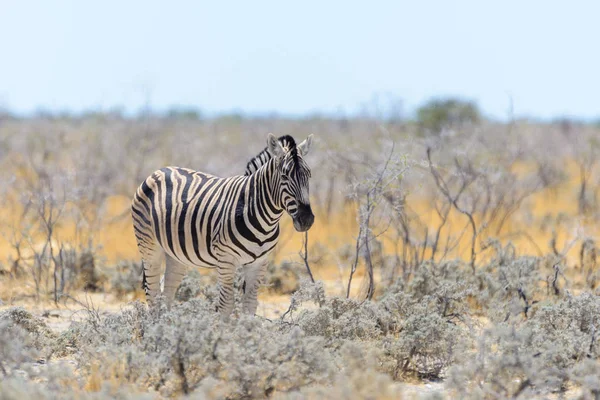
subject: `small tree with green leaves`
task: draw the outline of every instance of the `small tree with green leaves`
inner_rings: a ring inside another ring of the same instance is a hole
[[[450,98],[450,99],[432,99],[417,110],[417,120],[421,133],[428,135],[440,135],[446,131],[459,128],[465,125],[478,123],[482,118],[479,109],[475,103],[471,101]]]

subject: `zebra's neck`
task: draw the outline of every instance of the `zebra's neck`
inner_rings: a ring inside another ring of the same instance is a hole
[[[253,202],[252,206],[256,208],[261,208],[261,210],[257,209],[253,211],[261,213],[256,215],[268,215],[273,225],[277,223],[283,214],[284,209],[282,200],[282,196],[280,192],[280,177],[278,173],[275,159],[271,158],[254,173],[249,178],[254,180],[254,187],[257,201]]]

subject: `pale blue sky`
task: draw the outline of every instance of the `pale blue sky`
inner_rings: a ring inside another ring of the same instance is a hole
[[[147,100],[158,111],[174,105],[193,105],[209,113],[239,109],[252,113],[276,112],[298,115],[317,111],[355,113],[376,94],[402,99],[407,113],[432,96],[454,95],[475,99],[488,115],[505,118],[512,97],[516,114],[550,118],[564,115],[591,118],[600,118],[600,2],[596,1],[354,1],[236,1],[44,1],[0,0],[0,106],[25,114],[39,108],[77,111],[121,106],[135,112]]]

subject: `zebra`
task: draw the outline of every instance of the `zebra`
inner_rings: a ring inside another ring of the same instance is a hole
[[[223,315],[231,314],[234,304],[233,286],[236,268],[243,265],[244,279],[243,312],[256,314],[258,286],[264,275],[268,257],[278,242],[280,232],[279,223],[284,211],[291,216],[294,228],[301,233],[313,226],[314,218],[309,199],[309,182],[311,171],[304,158],[310,151],[313,134],[298,145],[291,136],[284,136],[279,139],[269,133],[266,147],[259,162],[255,160],[251,171],[247,169],[247,175],[222,178],[202,172],[180,167],[166,167],[152,173],[138,188],[132,201],[132,214],[134,231],[143,264],[142,285],[150,307],[161,293],[160,282],[163,259],[165,266],[163,295],[171,305],[176,291],[189,268],[198,266],[217,269],[219,292],[217,308]]]

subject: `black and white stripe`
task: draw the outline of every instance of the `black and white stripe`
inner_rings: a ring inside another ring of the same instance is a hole
[[[160,280],[163,258],[166,262],[164,282],[164,296],[171,301],[189,266],[199,266],[217,269],[220,288],[219,309],[228,314],[233,307],[233,283],[236,267],[243,264],[245,278],[244,309],[250,313],[256,312],[258,284],[263,275],[266,259],[279,240],[279,222],[285,210],[292,217],[296,230],[303,231],[309,229],[314,220],[308,197],[310,170],[303,158],[310,148],[311,137],[296,146],[294,139],[288,136],[277,139],[270,133],[268,143],[261,160],[252,164],[256,169],[247,175],[222,178],[185,168],[167,167],[156,171],[139,186],[132,203],[132,212],[135,234],[144,265],[143,287],[150,302],[160,293]]]
[[[250,160],[247,164],[244,175],[249,176],[255,172],[268,161],[273,157],[269,150],[266,146],[261,152]],[[288,135],[280,136],[278,140],[282,148],[289,149],[295,146],[295,142],[293,138]]]
[[[256,172],[259,168],[272,158],[271,154],[269,153],[268,148],[265,148],[256,156],[251,159],[247,164],[246,169],[244,175],[247,176],[251,175]]]

